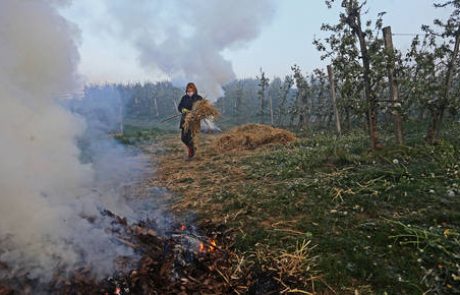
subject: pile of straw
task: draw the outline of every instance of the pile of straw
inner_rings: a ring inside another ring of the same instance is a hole
[[[183,126],[185,131],[191,130],[193,138],[194,144],[197,144],[198,138],[198,134],[200,133],[201,125],[201,120],[208,119],[213,119],[217,118],[220,114],[218,110],[207,100],[203,99],[198,101],[194,103],[192,111],[187,114],[185,118],[184,124]]]
[[[263,145],[280,143],[278,144],[286,144],[296,140],[296,136],[292,133],[286,130],[272,127],[267,125],[257,124],[251,124],[245,125],[233,129],[216,139],[215,146],[218,151],[245,150],[255,149]]]

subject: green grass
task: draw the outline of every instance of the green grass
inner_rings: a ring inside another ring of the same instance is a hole
[[[171,133],[170,131],[157,128],[137,127],[139,126],[126,125],[123,134],[118,134],[114,135],[116,140],[123,144],[132,145],[136,145],[148,143],[151,143],[158,139],[160,136]]]
[[[265,244],[274,247],[290,247],[303,240],[308,239],[318,246],[313,249],[319,257],[318,269],[324,276],[324,280],[341,295],[355,289],[374,294],[429,294],[460,294],[460,160],[460,126],[454,124],[447,129],[445,139],[434,147],[423,143],[423,133],[415,129],[411,130],[407,146],[396,146],[389,144],[390,138],[383,138],[387,143],[385,148],[376,152],[369,151],[367,134],[355,132],[340,138],[326,134],[310,134],[308,138],[286,147],[256,155],[237,164],[242,166],[252,183],[240,188],[237,193],[222,193],[214,196],[215,201],[223,204],[225,213],[231,215],[240,212],[231,223],[241,229],[236,247],[241,251],[251,251],[258,244]]]

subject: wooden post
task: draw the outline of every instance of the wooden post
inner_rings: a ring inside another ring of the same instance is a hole
[[[404,137],[403,132],[402,119],[399,111],[401,106],[399,95],[399,90],[398,83],[396,79],[395,69],[394,50],[393,44],[391,27],[390,26],[383,28],[385,47],[387,51],[388,58],[387,65],[388,77],[390,88],[390,99],[392,102],[392,111],[394,118],[396,142],[401,145],[404,144]]]
[[[336,97],[335,83],[335,79],[332,65],[328,65],[327,68],[329,80],[331,98],[332,100],[332,104],[335,117],[336,126],[337,132],[340,136],[341,134],[341,127],[340,118],[337,106]]]

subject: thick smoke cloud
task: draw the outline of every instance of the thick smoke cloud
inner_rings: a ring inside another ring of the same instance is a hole
[[[119,26],[111,26],[111,31],[120,33],[122,38],[133,42],[139,53],[139,63],[147,69],[159,69],[172,78],[173,82],[178,86],[183,87],[185,82],[190,80],[195,81],[209,98],[215,99],[222,95],[222,85],[234,79],[235,75],[231,62],[224,58],[223,51],[241,47],[257,37],[261,32],[262,28],[270,22],[274,13],[274,5],[273,0],[230,0],[220,1],[198,0],[173,0],[153,1],[143,0],[134,2],[123,0],[111,0],[106,2],[107,12]]]
[[[149,217],[148,213],[140,211],[144,204],[132,203],[119,194],[124,179],[131,181],[147,169],[148,161],[117,145],[107,137],[105,126],[87,114],[94,106],[86,105],[81,116],[73,115],[59,98],[67,97],[79,89],[79,78],[75,70],[79,60],[77,44],[79,37],[78,28],[65,20],[57,11],[70,1],[48,0],[1,0],[0,5],[0,206],[0,280],[26,275],[32,279],[48,280],[58,271],[62,274],[80,265],[90,266],[95,275],[104,276],[113,272],[113,259],[122,255],[133,255],[128,249],[112,242],[112,236],[105,231],[108,221],[100,215],[100,209],[108,209],[128,218]],[[256,37],[264,24],[270,20],[272,12],[271,0],[233,1],[178,0],[174,1],[107,1],[107,11],[117,25],[111,29],[111,33],[126,37],[139,49],[139,61],[146,67],[157,67],[169,74],[177,81],[195,80],[212,99],[219,96],[223,84],[235,77],[230,62],[222,57],[222,50],[243,45]],[[85,150],[93,156],[91,161],[81,161],[85,156],[79,146],[82,140],[87,142]],[[118,112],[105,108],[116,119]]]
[[[91,266],[95,274],[105,275],[113,271],[113,259],[120,255],[131,255],[124,247],[114,245],[104,230],[103,221],[98,208],[107,208],[117,212],[125,209],[111,192],[97,184],[98,166],[113,171],[102,164],[81,164],[81,152],[76,143],[76,139],[82,136],[86,128],[83,120],[67,111],[57,99],[78,89],[78,77],[75,70],[79,58],[75,40],[79,38],[77,29],[60,16],[57,11],[64,1],[28,0],[1,0],[0,5],[0,116],[0,261],[8,266],[7,270],[0,270],[0,279],[25,275],[32,279],[48,280],[56,271],[65,272],[80,264]]]

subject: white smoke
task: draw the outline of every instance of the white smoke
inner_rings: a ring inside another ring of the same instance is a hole
[[[95,173],[92,164],[82,165],[79,159],[80,153],[75,141],[85,130],[85,123],[61,107],[56,99],[77,89],[76,65],[79,59],[75,41],[78,37],[78,31],[61,17],[57,10],[66,1],[48,0],[1,0],[0,5],[0,116],[0,261],[8,265],[7,271],[0,271],[0,279],[26,274],[31,279],[49,280],[57,270],[65,271],[79,263],[90,265],[95,273],[104,275],[111,272],[113,259],[119,255],[132,254],[124,248],[112,245],[103,227],[97,227],[81,216],[98,216],[98,207],[117,206],[116,201],[102,194],[93,193]]]
[[[110,34],[116,34],[123,41],[132,42],[139,54],[138,58],[141,66],[152,72],[162,71],[166,76],[170,77],[176,86],[184,87],[186,82],[194,81],[207,97],[214,100],[223,94],[222,86],[236,78],[231,62],[222,56],[225,50],[243,47],[260,35],[263,27],[272,20],[274,13],[274,0],[222,0],[218,1],[202,0],[158,0],[154,1],[146,0],[131,1],[121,0],[105,0],[105,30]],[[98,30],[104,30],[103,20],[97,19]]]
[[[77,265],[90,265],[95,275],[106,275],[113,271],[113,259],[121,255],[132,255],[130,251],[111,242],[111,236],[105,232],[98,208],[106,208],[126,216],[132,213],[112,185],[134,170],[142,169],[141,164],[134,160],[131,166],[119,159],[125,151],[102,139],[90,146],[90,150],[96,149],[97,160],[90,164],[81,164],[81,151],[77,146],[77,139],[87,134],[84,120],[66,110],[58,99],[78,90],[79,80],[76,69],[79,58],[76,42],[79,38],[78,29],[66,21],[57,11],[70,1],[61,0],[0,0],[0,208],[0,267],[4,262],[9,268],[5,271],[0,269],[0,279],[26,275],[31,279],[49,280],[56,271],[69,271]],[[147,67],[157,67],[174,77],[176,81],[195,80],[212,99],[221,95],[221,85],[233,79],[234,75],[230,62],[221,57],[223,50],[244,44],[256,37],[272,15],[272,0],[232,1],[179,0],[173,1],[120,1],[106,0],[107,9],[120,26],[113,31],[130,38],[139,50],[140,62]]]

